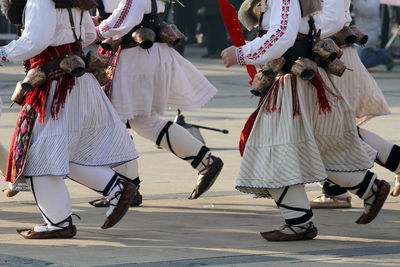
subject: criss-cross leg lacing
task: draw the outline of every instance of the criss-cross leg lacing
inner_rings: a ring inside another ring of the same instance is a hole
[[[368,213],[370,210],[375,201],[378,195],[378,186],[376,182],[375,181],[371,187],[370,194],[370,195],[364,199],[364,209],[365,213]]]
[[[107,217],[112,214],[113,211],[116,207],[120,198],[122,192],[124,188],[123,184],[121,182],[117,181],[115,185],[110,192],[109,197],[106,198],[109,200],[109,208],[106,214]]]
[[[311,230],[314,226],[312,222],[310,222],[308,223],[300,226],[290,225],[286,224],[280,227],[279,230],[281,232],[285,234],[304,234]]]
[[[213,160],[211,156],[211,153],[208,153],[208,154],[201,162],[198,168],[197,169],[199,170],[199,174],[203,174],[209,167],[213,162]]]

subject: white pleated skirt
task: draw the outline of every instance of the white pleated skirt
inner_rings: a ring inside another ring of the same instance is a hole
[[[359,125],[371,118],[377,116],[390,114],[389,108],[381,90],[378,86],[375,80],[364,66],[359,57],[356,48],[352,47],[343,48],[343,55],[341,59],[350,70],[346,70],[342,76],[340,77],[334,75],[330,75],[330,77],[338,89],[341,90],[356,114],[356,119],[357,125]]]
[[[47,105],[45,122],[42,124],[36,121],[33,129],[31,142],[22,174],[24,176],[66,176],[69,172],[69,162],[87,166],[115,166],[137,158],[138,156],[131,138],[124,124],[122,123],[109,100],[92,74],[87,73],[81,77],[77,78],[75,86],[67,96],[64,105],[60,110],[56,121],[51,117],[50,108],[55,88],[56,81],[52,86]]]
[[[166,108],[178,108],[182,110],[192,110],[203,106],[216,94],[217,90],[194,65],[184,58],[174,49],[163,43],[154,43],[153,47],[148,50],[145,50],[139,47],[129,48],[121,51],[113,79],[111,100],[122,120],[128,120],[138,115],[150,116],[151,113],[163,114]]]
[[[262,105],[247,141],[237,178],[236,187],[240,191],[261,196],[268,195],[268,189],[274,189],[299,184],[304,184],[322,181],[328,177],[327,171],[342,172],[350,172],[366,170],[373,166],[376,155],[376,151],[360,139],[355,124],[355,116],[351,108],[346,101],[326,92],[332,111],[326,114],[320,112],[316,90],[311,83],[297,78],[297,95],[300,114],[293,117],[293,95],[290,75],[286,75],[283,87],[280,85],[277,101],[282,110],[271,113],[266,112],[266,100]],[[328,86],[336,95],[341,96],[340,91],[336,90],[329,81],[325,72],[320,69],[321,76]]]

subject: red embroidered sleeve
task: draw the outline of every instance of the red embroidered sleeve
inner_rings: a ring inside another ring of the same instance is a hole
[[[127,0],[125,5],[116,23],[112,28],[119,28],[125,19],[129,12],[131,8],[133,0]]]
[[[289,13],[290,13],[290,4],[291,0],[282,0],[281,20],[279,29],[275,31],[276,32],[272,34],[269,39],[264,42],[262,46],[259,47],[257,51],[252,54],[249,54],[243,55],[243,51],[239,50],[237,51],[238,59],[239,64],[243,65],[245,58],[247,58],[250,60],[256,60],[266,53],[268,49],[270,49],[285,33],[287,29]]]
[[[130,11],[132,6],[133,0],[127,0],[124,7],[117,20],[116,23],[112,26],[111,27],[105,23],[104,23],[100,29],[96,28],[97,36],[98,38],[103,39],[102,33],[103,33],[111,29],[118,29],[122,24],[125,20]]]

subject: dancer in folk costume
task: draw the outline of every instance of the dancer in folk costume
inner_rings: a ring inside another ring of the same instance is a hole
[[[6,8],[6,13],[13,24],[23,25],[22,35],[16,40],[0,48],[1,60],[16,63],[23,62],[29,73],[45,73],[45,82],[42,76],[35,76],[34,81],[42,80],[42,85],[37,84],[33,90],[27,93],[23,102],[13,137],[6,176],[6,180],[22,187],[27,185],[32,191],[45,223],[30,229],[18,230],[19,234],[28,239],[57,238],[72,238],[76,233],[76,228],[71,221],[72,205],[64,180],[66,176],[110,198],[112,205],[107,212],[107,217],[102,227],[104,229],[112,227],[124,216],[136,191],[139,180],[136,173],[132,180],[113,171],[110,167],[134,160],[138,157],[132,140],[94,76],[82,67],[82,72],[73,76],[60,68],[65,61],[82,56],[82,47],[91,44],[96,38],[95,28],[88,11],[96,4],[92,0],[78,1],[27,0],[29,1],[2,1]]]
[[[159,118],[167,107],[177,108],[183,110],[190,110],[201,107],[205,104],[216,94],[217,90],[192,64],[166,43],[160,42],[159,35],[151,48],[145,49],[139,46],[131,37],[133,32],[140,28],[151,29],[158,35],[162,21],[161,15],[164,11],[165,5],[164,1],[154,0],[120,0],[117,8],[113,10],[111,15],[96,27],[98,39],[103,40],[107,38],[117,39],[123,37],[123,41],[113,58],[118,58],[114,72],[110,74],[112,81],[106,86],[106,92],[110,93],[111,101],[123,122],[128,122],[131,128],[141,136],[154,142],[159,146],[170,151],[178,157],[190,163],[192,167],[198,170],[198,177],[197,184],[188,199],[196,199],[209,189],[216,179],[224,165],[221,159],[212,155],[209,149],[178,124]]]
[[[340,91],[331,83],[324,69],[319,68],[314,78],[308,82],[288,73],[296,59],[313,57],[311,50],[315,32],[310,15],[317,11],[321,1],[277,0],[262,1],[262,12],[261,29],[267,32],[242,47],[229,47],[221,53],[227,68],[238,63],[242,65],[248,64],[259,65],[283,56],[287,59],[284,68],[285,74],[277,76],[276,81],[248,121],[242,134],[243,156],[237,180],[236,188],[242,192],[254,194],[259,197],[273,197],[286,223],[281,229],[260,233],[264,238],[271,241],[286,241],[312,239],[317,235],[317,230],[313,223],[313,214],[305,190],[305,184],[329,179],[356,194],[364,200],[364,213],[358,218],[357,223],[364,224],[371,222],[378,214],[390,190],[390,186],[387,182],[377,179],[376,175],[367,170],[372,167],[377,152],[358,137],[354,114],[347,102],[343,98]],[[310,10],[306,4],[311,4]]]
[[[345,44],[341,46],[343,53],[341,59],[351,71],[345,71],[341,77],[333,75],[328,75],[333,83],[342,93],[355,112],[357,126],[374,117],[389,114],[390,111],[382,92],[374,79],[361,62],[355,47],[351,44],[347,45]],[[400,147],[392,143],[378,135],[363,128],[359,127],[359,136],[378,152],[376,162],[380,165],[395,173],[395,186],[391,194],[396,195],[400,195],[400,182],[399,178],[400,168]],[[326,38],[334,35],[345,27],[349,26],[351,22],[350,9],[351,0],[335,1],[337,0],[324,0],[322,12],[315,16],[317,28],[321,29],[321,37]],[[313,199],[310,204],[312,208],[351,208],[351,194],[345,189],[328,181],[324,181],[322,187],[322,194]]]

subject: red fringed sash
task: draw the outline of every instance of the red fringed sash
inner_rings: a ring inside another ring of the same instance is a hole
[[[31,138],[32,133],[37,114],[39,115],[39,122],[44,123],[46,106],[47,100],[53,81],[57,81],[54,97],[51,105],[51,113],[53,118],[57,120],[57,115],[60,109],[64,104],[67,95],[71,90],[75,84],[75,79],[70,75],[58,70],[47,75],[46,83],[39,88],[36,88],[27,94],[21,108],[13,135],[9,155],[5,180],[14,183],[22,173]],[[24,62],[27,72],[32,68],[38,68],[48,62],[55,59],[70,53],[76,52],[76,43],[53,47],[49,47],[38,55]]]
[[[35,88],[32,92],[29,92],[26,96],[24,104],[30,104],[39,115],[39,122],[44,123],[47,98],[53,81],[57,81],[54,97],[51,105],[51,113],[53,118],[56,119],[59,111],[64,104],[67,95],[75,84],[75,78],[68,74],[60,70],[57,70],[47,75],[47,78],[45,84],[39,88]],[[24,62],[24,64],[27,72],[32,68],[38,68],[46,63],[63,56],[77,51],[75,42],[55,47],[49,47],[38,55]]]
[[[343,100],[343,98],[335,94],[324,82],[320,74],[317,72],[315,77],[310,81],[315,88],[317,93],[319,108],[319,114],[323,113],[326,114],[331,112],[331,107],[328,99],[326,93],[328,93],[334,96],[339,100]],[[278,108],[278,96],[279,90],[284,88],[284,81],[285,75],[281,75],[274,83],[266,96],[266,104],[265,106],[266,112],[270,114],[276,111],[280,112],[282,103],[280,103]],[[239,147],[239,151],[242,157],[246,144],[247,140],[253,127],[255,120],[260,110],[261,104],[265,100],[262,97],[260,100],[259,106],[250,116],[246,122],[242,131],[240,135]],[[293,112],[293,118],[300,114],[299,100],[297,93],[296,76],[290,73],[290,79],[292,92]]]

